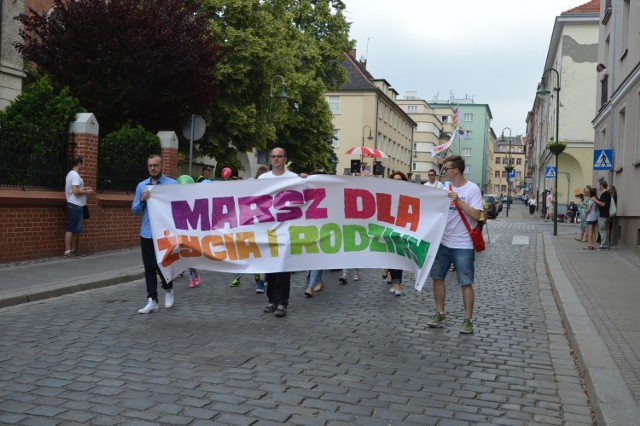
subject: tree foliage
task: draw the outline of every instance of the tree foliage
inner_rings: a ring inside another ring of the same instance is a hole
[[[203,114],[210,109],[216,90],[213,68],[223,55],[223,50],[213,42],[204,17],[198,13],[199,4],[186,5],[184,0],[114,0],[106,1],[84,0],[55,0],[53,12],[49,14],[33,11],[18,17],[25,27],[21,32],[22,43],[15,45],[26,60],[34,62],[40,70],[50,73],[57,84],[69,86],[74,94],[100,121],[102,130],[107,133],[130,121],[153,131],[178,128],[187,116],[193,113]]]
[[[346,79],[346,74],[339,64],[352,45],[348,37],[349,26],[342,13],[345,7],[343,2],[337,0],[203,0],[202,13],[209,17],[212,34],[229,52],[217,65],[215,70],[220,86],[220,93],[207,119],[209,130],[199,145],[200,153],[214,157],[221,163],[240,167],[235,161],[236,151],[247,151],[253,148],[262,149],[280,146],[286,148],[294,170],[305,171],[329,167],[328,159],[332,151],[330,145],[333,134],[330,113],[324,97],[326,91],[340,86]],[[281,102],[276,97],[281,90],[281,76],[286,84],[287,101]]]

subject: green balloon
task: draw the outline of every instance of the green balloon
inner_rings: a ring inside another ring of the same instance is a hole
[[[194,181],[192,177],[188,175],[181,175],[176,179],[178,183],[183,184],[194,183]]]

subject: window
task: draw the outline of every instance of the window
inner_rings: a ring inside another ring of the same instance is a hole
[[[329,108],[332,114],[340,114],[340,97],[338,96],[328,96],[327,103],[328,101]]]
[[[469,157],[471,156],[472,148],[462,148],[462,156],[465,157]]]
[[[501,177],[504,178],[506,178],[506,171],[502,171],[501,173]]]
[[[521,153],[523,152],[522,147],[517,147],[516,150],[517,153]]]
[[[471,172],[471,166],[469,165],[465,165],[464,173],[467,174]]]
[[[502,193],[506,192],[507,188],[506,185],[501,185],[501,191]]]
[[[450,116],[446,115],[444,115],[440,117],[442,123],[450,123]]]
[[[339,148],[340,144],[340,130],[338,129],[334,129],[333,131],[332,144],[331,144],[333,148]]]
[[[494,185],[494,193],[498,193],[499,191],[499,187],[500,189],[499,185]]]
[[[496,178],[500,178],[500,171],[495,171],[494,177]]]
[[[517,158],[516,161],[516,165],[518,166],[522,165],[522,160],[521,158]]]
[[[500,151],[502,152],[506,152],[507,151],[507,147],[503,145],[500,147]]]
[[[501,163],[501,157],[496,157],[495,162],[496,165],[500,165]]]
[[[630,27],[630,0],[623,0],[622,13],[621,45],[620,58],[623,59],[626,54],[628,50],[629,39]]]
[[[418,106],[416,105],[407,105],[407,113],[411,114],[412,113],[417,113],[418,111]]]
[[[473,120],[473,114],[471,113],[464,113],[463,116],[463,121],[466,122],[472,122]]]
[[[623,165],[624,151],[625,142],[626,134],[625,136],[626,120],[626,108],[623,108],[619,113],[617,141],[616,139],[615,144],[615,154],[613,162],[614,162],[614,170],[616,170],[616,164]]]

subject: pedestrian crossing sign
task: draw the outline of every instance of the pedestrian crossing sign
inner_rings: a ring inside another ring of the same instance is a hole
[[[546,168],[545,177],[548,178],[554,179],[557,175],[555,166],[547,166]]]
[[[613,156],[614,154],[613,149],[594,149],[594,159],[593,170],[613,170]]]

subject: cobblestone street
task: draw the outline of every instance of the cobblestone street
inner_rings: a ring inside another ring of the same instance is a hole
[[[279,424],[304,425],[448,425],[481,424],[513,425],[538,424],[592,424],[590,408],[578,376],[546,275],[539,225],[497,220],[489,222],[490,242],[476,260],[475,334],[465,335],[457,333],[463,317],[461,294],[453,272],[447,278],[447,326],[432,330],[425,325],[435,310],[430,281],[420,294],[413,289],[412,274],[406,274],[402,297],[391,295],[378,270],[362,270],[362,281],[338,285],[338,271],[325,272],[325,290],[308,299],[303,296],[305,272],[294,273],[289,315],[283,319],[261,312],[267,297],[256,294],[252,275],[244,276],[241,287],[228,287],[233,275],[203,271],[201,288],[188,289],[186,279],[176,280],[176,305],[148,316],[136,313],[144,305],[145,289],[142,280],[0,309],[0,423],[25,425],[206,424],[258,425]]]

